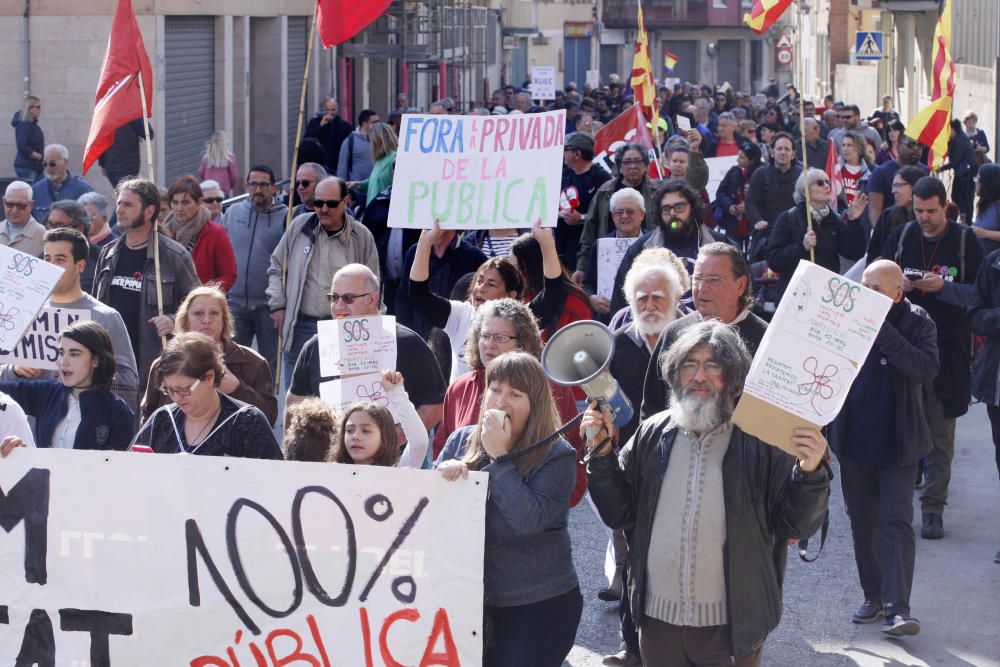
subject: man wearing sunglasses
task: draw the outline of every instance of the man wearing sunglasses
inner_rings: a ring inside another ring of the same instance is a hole
[[[231,206],[224,214],[222,223],[230,237],[237,263],[237,279],[228,294],[235,332],[233,340],[240,345],[251,346],[256,336],[258,352],[266,359],[274,375],[277,369],[277,332],[270,316],[266,292],[268,285],[267,272],[271,262],[271,255],[281,239],[287,215],[287,207],[275,199],[275,175],[268,165],[255,165],[249,170],[246,180],[246,189],[249,196]]]
[[[267,301],[274,327],[281,335],[283,360],[282,376],[286,385],[303,345],[317,332],[317,321],[331,318],[327,294],[334,275],[340,268],[353,263],[366,264],[377,277],[380,267],[373,234],[347,211],[347,184],[339,177],[328,177],[317,184],[315,191],[315,212],[302,214],[293,219],[271,255],[268,271]]]
[[[927,167],[919,162],[922,150],[920,144],[911,138],[901,133],[897,142],[897,159],[880,165],[872,171],[868,186],[868,221],[873,227],[877,224],[885,207],[885,202],[893,202],[892,182],[898,170],[907,166],[915,166],[928,173]]]
[[[45,147],[43,157],[44,177],[33,185],[34,206],[32,213],[36,220],[42,220],[46,218],[50,207],[53,202],[66,199],[76,200],[84,194],[93,190],[87,182],[71,174],[68,169],[69,155],[68,149],[60,144],[50,144]]]
[[[295,189],[300,203],[294,210],[293,217],[306,213],[310,213],[314,211],[315,190],[318,183],[329,175],[326,169],[321,164],[314,162],[306,162],[298,167],[296,174]]]
[[[403,375],[405,388],[409,400],[417,410],[425,427],[429,429],[440,421],[443,409],[443,400],[446,384],[434,354],[426,343],[416,332],[396,322],[397,361],[395,369]],[[328,314],[335,318],[378,315],[380,287],[378,277],[370,267],[359,264],[350,264],[339,269],[334,276],[324,298],[328,303]],[[319,396],[319,384],[337,377],[322,377],[320,371],[318,335],[313,334],[304,345],[291,373],[290,386],[286,396],[286,409],[309,396]]]
[[[0,226],[0,244],[35,257],[40,256],[42,251],[45,228],[32,216],[33,196],[32,186],[23,181],[13,181],[6,189],[3,200],[4,214],[4,219]]]
[[[882,138],[878,131],[861,122],[860,110],[857,105],[847,105],[838,110],[838,117],[840,121],[840,127],[830,132],[829,137],[833,139],[837,150],[838,155],[842,155],[841,148],[841,143],[847,131],[855,131],[863,135],[866,140],[873,142],[876,147],[882,144]]]

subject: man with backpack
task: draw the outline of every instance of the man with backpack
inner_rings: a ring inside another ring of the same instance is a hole
[[[894,260],[904,272],[903,289],[909,301],[925,309],[936,324],[940,369],[931,386],[924,385],[925,413],[934,447],[927,457],[926,482],[921,498],[922,512],[921,538],[940,539],[944,535],[942,515],[947,499],[954,448],[956,419],[967,412],[971,395],[971,332],[966,307],[974,291],[974,284],[982,259],[982,249],[971,229],[946,218],[947,193],[941,181],[929,176],[920,179],[913,185],[913,211],[916,219],[896,228],[887,239],[882,249],[882,258]]]

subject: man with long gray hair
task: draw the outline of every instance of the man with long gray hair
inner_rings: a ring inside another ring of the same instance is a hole
[[[587,443],[589,492],[605,523],[612,528],[630,526],[629,557],[629,599],[644,665],[704,664],[759,665],[761,644],[779,622],[786,550],[773,548],[785,540],[809,538],[820,526],[827,508],[830,478],[821,464],[828,444],[818,429],[796,428],[791,439],[796,457],[741,431],[730,420],[750,366],[750,356],[737,331],[730,326],[712,319],[689,327],[661,358],[663,374],[672,388],[669,408],[645,421],[615,458],[612,421],[592,404],[580,425],[583,432],[597,432]]]

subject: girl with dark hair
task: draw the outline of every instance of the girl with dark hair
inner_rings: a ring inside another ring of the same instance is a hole
[[[189,332],[176,335],[168,344],[160,357],[157,376],[149,378],[164,395],[175,402],[155,409],[134,438],[132,448],[147,448],[156,453],[174,453],[268,459],[283,459],[282,454],[267,418],[259,409],[225,394],[219,388],[225,374],[222,352],[214,340],[202,333]]]
[[[720,228],[726,235],[728,239],[735,242],[745,253],[749,237],[750,225],[745,212],[745,203],[750,179],[755,170],[762,165],[760,148],[749,141],[741,141],[739,148],[737,164],[729,169],[719,186],[713,208],[714,217]]]
[[[905,127],[901,121],[897,119],[890,121],[886,129],[886,140],[882,145],[879,150],[876,157],[876,165],[880,165],[898,159],[898,146],[899,140],[905,131]]]
[[[559,667],[572,647],[582,611],[582,599],[572,559],[568,529],[568,502],[574,487],[576,451],[562,438],[547,439],[561,426],[548,381],[537,358],[528,352],[508,352],[497,357],[487,366],[481,415],[475,424],[453,432],[436,464],[446,480],[456,480],[474,470],[489,473],[489,489],[486,512],[484,595],[485,633],[483,666],[532,665],[536,667]]]
[[[914,219],[913,206],[913,185],[926,174],[923,169],[913,166],[907,166],[899,169],[894,176],[891,187],[894,199],[893,205],[885,209],[873,231],[869,243],[866,260],[866,265],[880,258],[883,244],[893,229]]]
[[[25,413],[36,418],[37,446],[70,449],[106,449],[125,450],[134,434],[132,413],[124,401],[109,391],[117,369],[110,335],[102,325],[91,321],[75,323],[61,333],[59,340],[59,380],[20,380],[12,382],[0,382],[0,391],[8,394],[21,405]]]
[[[347,408],[342,418],[329,460],[338,463],[419,468],[423,466],[429,441],[427,432],[416,409],[409,400],[403,384],[403,375],[397,371],[385,370],[379,382],[386,395],[378,400],[355,403]],[[405,441],[406,447],[401,451],[400,447]],[[394,422],[399,421],[398,428]]]
[[[977,192],[979,199],[973,231],[979,239],[982,246],[984,256],[995,250],[1000,249],[1000,164],[989,163],[980,167],[977,182]]]

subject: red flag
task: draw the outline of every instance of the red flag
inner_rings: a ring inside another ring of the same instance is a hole
[[[836,145],[834,139],[828,138],[828,150],[826,163],[824,169],[830,181],[831,186],[832,200],[836,201],[843,189],[843,182],[842,175],[838,166]],[[819,168],[815,165],[807,165],[811,168]]]
[[[147,114],[152,112],[152,69],[132,7],[131,0],[118,0],[95,100],[95,108],[83,158],[83,170],[84,174],[93,163],[113,143],[115,131],[120,127],[144,115],[138,78],[141,71],[145,93]]]
[[[745,24],[758,34],[766,32],[781,16],[788,8],[791,4],[793,0],[754,0],[750,13],[745,13],[743,19]]]
[[[608,171],[612,171],[614,154],[618,148],[626,143],[636,143],[646,148],[651,160],[651,177],[656,177],[652,172],[653,163],[657,161],[652,136],[647,125],[647,121],[638,104],[634,104],[629,110],[620,114],[609,123],[601,127],[594,137],[595,145],[595,156],[594,160]]]
[[[317,29],[323,45],[327,48],[338,45],[350,39],[373,22],[390,6],[392,0],[317,0]]]

